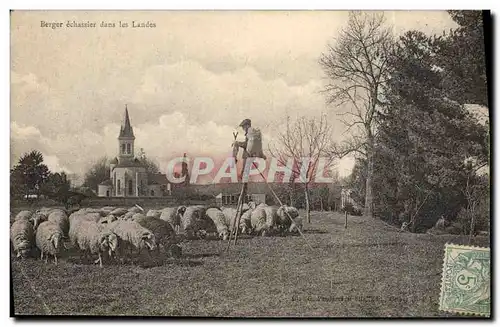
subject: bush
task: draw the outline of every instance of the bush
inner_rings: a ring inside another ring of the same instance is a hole
[[[351,215],[357,216],[361,216],[363,212],[362,208],[356,205],[350,204],[352,203],[347,203],[341,210],[344,212],[346,212]]]

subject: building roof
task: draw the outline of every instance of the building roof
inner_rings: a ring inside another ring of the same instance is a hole
[[[135,158],[133,160],[129,159],[127,160],[123,160],[123,159],[117,164],[116,164],[115,168],[119,168],[136,167],[144,167],[144,166],[140,161],[139,159]]]
[[[124,119],[121,126],[120,131],[119,138],[135,138],[133,131],[133,129],[131,125],[127,107],[126,105]]]
[[[148,184],[154,184],[163,185],[167,185],[169,182],[165,174],[158,173],[156,174],[148,174]]]
[[[98,184],[101,185],[112,186],[112,182],[109,178],[108,180],[106,180]]]
[[[118,160],[115,156],[115,158],[111,160],[110,164],[116,164],[114,165],[118,164]]]

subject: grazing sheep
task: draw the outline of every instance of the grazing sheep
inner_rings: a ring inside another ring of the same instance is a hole
[[[218,236],[224,240],[227,240],[229,236],[229,231],[228,224],[226,224],[226,220],[225,216],[223,212],[217,208],[208,208],[205,213],[207,217],[213,221],[217,230]]]
[[[53,223],[48,221],[40,223],[36,232],[36,245],[41,252],[41,261],[43,258],[44,254],[46,254],[45,261],[47,263],[49,254],[50,255],[54,256],[54,261],[57,266],[57,256],[60,252],[60,246],[62,243],[63,234],[59,227]]]
[[[26,220],[26,221],[30,220],[33,214],[33,212],[32,211],[24,210],[22,211],[21,211],[15,216],[14,221],[22,220]]]
[[[276,223],[278,228],[282,234],[288,232],[293,229],[291,227],[293,223],[293,220],[299,216],[298,210],[295,207],[284,205],[277,209],[277,223]]]
[[[266,221],[266,212],[264,208],[262,207],[257,207],[252,211],[251,216],[251,224],[253,231],[255,234],[264,236],[269,233],[268,227]]]
[[[181,225],[182,216],[183,216],[186,210],[186,206],[180,206],[178,207],[169,207],[165,208],[162,210],[159,218],[168,222],[169,222],[177,233],[179,232],[179,228]]]
[[[36,212],[44,215],[47,216],[51,213],[52,210],[55,210],[52,208],[43,207],[37,210],[36,211]]]
[[[141,213],[136,213],[132,216],[131,220],[135,221],[139,219],[145,218],[146,216],[145,214]]]
[[[176,243],[176,236],[175,232],[172,227],[169,223],[159,218],[148,216],[141,215],[143,216],[137,218],[133,220],[153,233],[155,237],[155,240],[158,246],[157,249],[159,253],[160,249],[159,245],[162,245],[165,251],[171,250],[171,246]]]
[[[61,230],[62,231],[64,236],[68,236],[69,226],[69,219],[65,211],[60,209],[56,209],[52,211],[51,211],[47,219],[47,221],[51,222],[58,226]]]
[[[128,210],[124,208],[117,208],[113,210],[109,213],[117,217],[124,215],[128,212]]]
[[[76,242],[80,251],[81,249],[86,257],[88,254],[93,255],[98,254],[98,259],[93,263],[99,263],[100,267],[102,267],[102,254],[108,252],[110,258],[113,257],[113,253],[118,249],[118,237],[108,229],[105,225],[97,223],[93,221],[82,221],[78,226],[78,230],[76,234]]]
[[[129,207],[128,212],[137,213],[142,213],[145,211],[140,209],[142,208],[136,207],[138,206],[134,206],[130,208]]]
[[[156,249],[156,242],[155,237],[153,233],[147,229],[143,227],[138,223],[134,221],[128,220],[118,220],[108,224],[110,230],[118,236],[120,244],[119,248],[122,252],[126,246],[130,249],[130,251],[134,248],[140,252],[143,248],[145,248],[150,251]]]
[[[118,218],[121,220],[131,220],[132,218],[136,213],[132,212],[128,212]]]
[[[113,215],[110,214],[104,217],[101,217],[98,222],[100,224],[107,224],[117,220],[117,218]]]
[[[255,209],[250,207],[250,208],[243,212],[241,216],[240,221],[239,228],[241,229],[241,233],[244,234],[252,234],[252,230],[251,217],[254,210]]]
[[[146,216],[158,218],[162,217],[161,216],[162,212],[161,210],[157,210],[151,209],[147,212]]]
[[[78,238],[79,226],[83,221],[99,222],[102,218],[99,213],[86,213],[78,211],[70,215],[69,220],[70,223],[69,226],[68,236],[73,247],[77,248],[78,244]]]
[[[303,231],[303,222],[301,217],[296,217],[292,223],[289,229],[289,232],[292,233],[298,233]]]
[[[47,211],[43,211],[43,212],[36,211],[32,216],[30,219],[30,221],[32,222],[35,232],[41,223],[46,221],[48,220],[48,216]]]
[[[34,229],[32,224],[29,220],[21,219],[15,221],[12,225],[10,235],[16,257],[27,257],[32,249],[34,241]]]
[[[207,229],[207,223],[208,219],[205,219],[205,212],[206,210],[204,206],[196,205],[194,206],[188,206],[182,216],[181,223],[185,234],[187,238],[192,238],[196,235],[203,235],[203,232],[199,233],[199,232]]]
[[[104,206],[106,207],[102,207],[100,210],[103,214],[107,215],[111,214],[112,211],[115,210],[115,207],[109,206]]]
[[[274,206],[270,206],[264,203],[262,203],[256,208],[260,208],[259,207],[264,209],[266,214],[266,226],[269,231],[274,231],[275,228],[277,224],[278,217],[277,212],[278,208]]]

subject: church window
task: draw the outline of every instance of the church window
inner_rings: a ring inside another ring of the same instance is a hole
[[[122,145],[122,154],[125,154],[125,148],[126,146],[124,142]]]
[[[151,190],[150,194],[152,195],[150,196],[154,196],[155,194],[154,190]]]
[[[121,194],[121,182],[119,179],[117,182],[117,194]]]
[[[106,197],[109,197],[110,196],[110,192],[108,189],[106,192]]]
[[[131,152],[131,144],[129,143],[127,143],[127,154],[130,154]]]
[[[128,191],[129,195],[133,195],[133,185],[132,180],[129,180],[128,187]]]

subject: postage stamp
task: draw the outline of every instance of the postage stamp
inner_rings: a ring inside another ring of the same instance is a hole
[[[446,244],[442,276],[441,292],[439,309],[448,312],[470,315],[489,316],[491,303],[490,296],[490,248],[467,246],[450,244]]]

